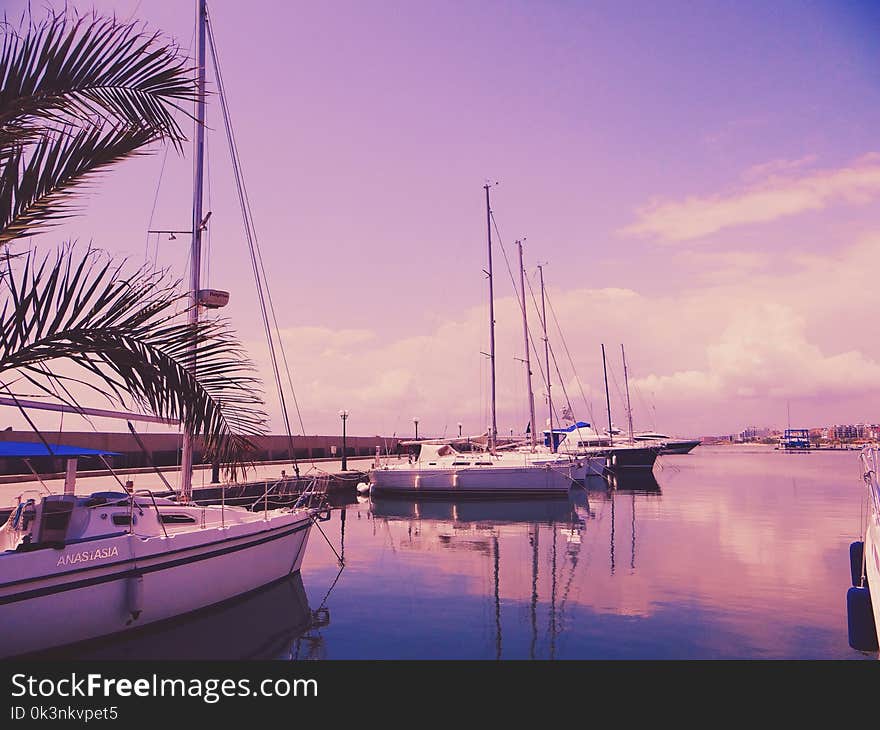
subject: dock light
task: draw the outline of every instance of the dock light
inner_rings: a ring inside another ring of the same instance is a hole
[[[418,440],[418,429],[419,419],[416,417],[412,418],[415,428],[415,440]]]
[[[459,438],[461,438],[462,434],[462,425],[464,425],[460,422],[458,422],[457,427],[458,425]]]
[[[342,471],[347,471],[346,432],[346,420],[350,413],[346,410],[340,410],[339,415],[342,421]]]

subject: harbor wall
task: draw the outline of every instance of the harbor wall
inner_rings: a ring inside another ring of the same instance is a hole
[[[138,433],[146,449],[146,454],[130,432],[66,432],[60,433],[43,433],[49,445],[63,445],[114,452],[107,460],[114,469],[128,469],[153,466],[179,466],[183,435],[176,433]],[[338,458],[342,457],[342,437],[322,435],[303,436],[293,436],[293,459],[300,460]],[[397,453],[399,439],[379,436],[347,436],[345,442],[347,457],[375,456],[377,446],[383,454]],[[290,459],[288,437],[284,435],[270,435],[253,438],[256,450],[252,458],[256,462],[282,462]],[[42,474],[64,471],[64,459],[50,457],[30,458],[33,469]],[[30,470],[21,458],[0,458],[0,474],[31,474]],[[32,431],[9,430],[0,431],[0,441],[18,441],[40,444],[41,438]],[[79,470],[101,469],[105,466],[99,457],[79,457]],[[204,464],[202,450],[197,440],[194,450],[194,464]]]

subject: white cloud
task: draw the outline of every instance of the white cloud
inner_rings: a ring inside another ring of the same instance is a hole
[[[866,238],[829,256],[800,257],[784,274],[747,265],[721,283],[697,279],[690,289],[650,294],[616,288],[559,290],[548,288],[549,300],[565,336],[564,347],[551,316],[550,335],[562,380],[552,365],[554,402],[561,408],[567,393],[577,417],[604,423],[607,419],[600,344],[605,344],[614,422],[625,422],[620,342],[625,344],[635,425],[677,431],[683,435],[735,431],[753,422],[769,425],[784,423],[787,399],[795,400],[798,414],[811,403],[810,418],[833,422],[855,403],[862,409],[853,419],[867,418],[880,404],[880,343],[872,337],[863,317],[874,308],[873,262],[880,260],[880,236]],[[488,359],[488,338],[485,307],[450,313],[445,321],[418,334],[394,337],[395,332],[301,328],[284,331],[284,340],[308,434],[338,429],[338,408],[350,409],[351,434],[411,434],[413,416],[420,417],[420,434],[453,434],[460,420],[466,432],[482,432],[488,422]],[[496,301],[496,345],[498,424],[501,431],[525,426],[528,414],[520,314],[517,302],[511,296]],[[541,375],[544,355],[533,310],[529,314],[539,355],[532,354],[533,385],[538,422],[544,424],[547,414]]]
[[[751,170],[745,177],[759,179],[727,194],[689,197],[682,201],[655,200],[638,212],[638,220],[620,231],[625,234],[654,237],[667,242],[687,241],[704,237],[734,226],[763,223],[809,211],[820,210],[837,203],[862,204],[875,200],[880,192],[880,156],[869,153],[843,168],[811,171],[797,176],[792,173],[800,168],[807,160],[784,163],[777,161]]]

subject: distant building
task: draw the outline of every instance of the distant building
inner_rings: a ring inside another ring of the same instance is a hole
[[[741,442],[753,442],[763,440],[772,437],[772,430],[767,427],[762,427],[750,426],[742,431],[738,436],[737,440]]]
[[[868,425],[860,423],[858,424],[838,424],[828,427],[828,438],[835,441],[848,441],[872,439],[877,437],[878,429],[877,425]]]

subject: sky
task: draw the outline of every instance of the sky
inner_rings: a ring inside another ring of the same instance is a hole
[[[625,429],[627,384],[634,427],[687,436],[733,433],[753,425],[779,428],[880,421],[880,341],[875,335],[880,203],[880,4],[854,2],[562,2],[290,2],[214,0],[209,8],[257,233],[296,399],[290,415],[296,434],[338,433],[340,409],[346,409],[348,434],[413,436],[417,417],[420,437],[484,432],[490,420],[488,257],[484,184],[491,183],[498,429],[521,433],[529,419],[515,241],[522,239],[538,426],[547,422],[537,264],[544,268],[553,405],[592,423],[607,424],[603,345],[613,423]],[[111,170],[93,187],[78,218],[31,239],[30,245],[47,250],[68,239],[92,244],[136,264],[149,260],[185,276],[189,240],[148,234],[150,229],[187,229],[191,220],[192,155],[158,147]],[[274,433],[283,429],[218,108],[209,105],[207,209],[212,211],[205,281],[232,294],[227,315],[263,374]],[[195,2],[148,0],[67,4],[144,22],[192,54]],[[1,0],[8,17],[21,15],[25,0]],[[96,421],[92,427],[118,431],[120,423]]]

